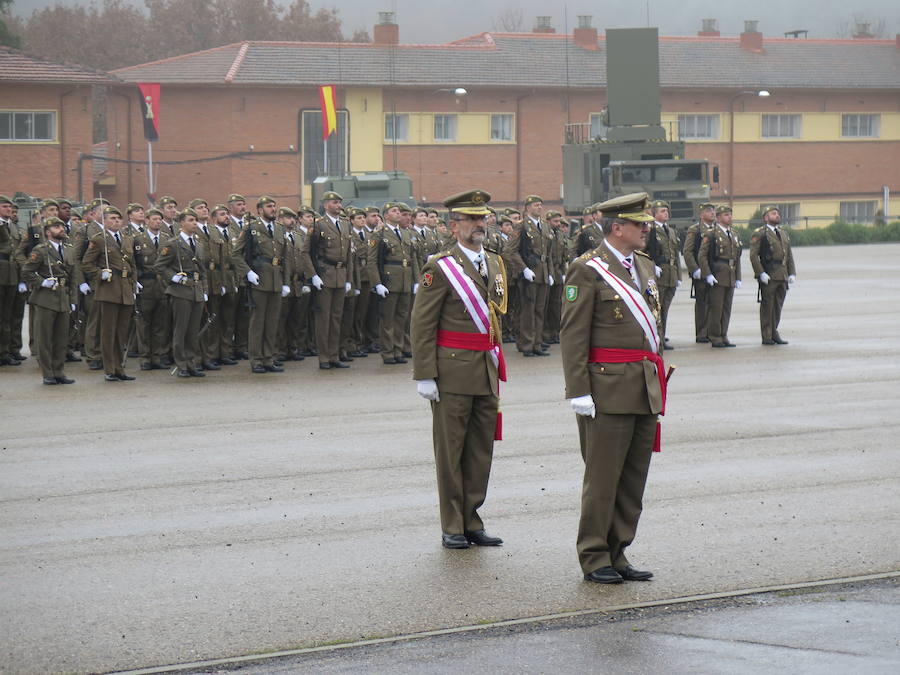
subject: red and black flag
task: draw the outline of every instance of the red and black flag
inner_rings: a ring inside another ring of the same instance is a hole
[[[160,83],[137,83],[141,93],[141,107],[145,138],[149,141],[155,141],[159,139],[159,109],[160,87]]]

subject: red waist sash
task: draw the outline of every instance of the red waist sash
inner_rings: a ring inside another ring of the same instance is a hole
[[[662,357],[655,353],[649,351],[633,349],[599,348],[590,348],[588,362],[593,363],[623,363],[638,362],[646,360],[655,364],[661,391],[662,407],[660,414],[664,416],[667,394],[667,385]],[[653,452],[659,452],[661,438],[660,427],[658,423]]]

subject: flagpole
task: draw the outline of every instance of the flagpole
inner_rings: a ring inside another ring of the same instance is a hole
[[[148,140],[148,186],[149,194],[155,202],[155,191],[154,186],[153,165],[152,142]]]
[[[328,173],[328,136],[324,140],[324,173],[327,177]]]

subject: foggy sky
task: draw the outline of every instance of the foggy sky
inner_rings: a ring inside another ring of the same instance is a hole
[[[557,32],[564,32],[567,15],[569,33],[576,24],[576,14],[593,15],[593,25],[599,29],[629,27],[658,26],[662,35],[696,35],[704,18],[717,18],[722,36],[734,36],[742,32],[744,20],[759,20],[759,31],[765,35],[781,37],[786,30],[808,29],[810,38],[837,38],[841,26],[850,25],[854,20],[883,21],[887,37],[892,39],[900,30],[900,2],[893,0],[761,0],[752,3],[712,0],[518,0],[309,0],[314,10],[323,7],[338,9],[347,36],[357,29],[372,31],[379,11],[395,11],[400,28],[400,40],[405,43],[440,43],[495,29],[495,19],[504,9],[522,7],[526,30],[531,30],[536,15],[550,15]],[[90,3],[53,0],[15,0],[12,11],[27,16],[35,9],[57,4],[85,5]],[[134,5],[143,6],[143,0],[128,0]]]

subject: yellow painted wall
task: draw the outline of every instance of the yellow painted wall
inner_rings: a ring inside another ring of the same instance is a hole
[[[736,113],[734,118],[735,142],[870,142],[889,140],[900,140],[900,113],[892,112],[880,112],[880,131],[878,137],[841,137],[842,113],[826,113],[806,112],[801,114],[801,138],[762,138],[762,113]],[[663,126],[677,134],[679,114],[718,114],[720,118],[720,138],[710,140],[690,139],[690,143],[719,142],[730,142],[730,119],[728,113],[721,113],[714,111],[693,111],[689,113],[663,113],[661,117]]]
[[[398,115],[404,114],[409,116],[407,141],[398,141],[396,145],[513,145],[516,140],[506,141],[491,141],[491,113],[452,113],[457,115],[457,137],[455,141],[434,141],[434,114],[401,111],[397,111]],[[380,137],[384,145],[383,137],[385,125],[384,117],[382,115]],[[515,117],[513,121],[512,138],[515,139]],[[498,114],[510,114],[508,113],[494,113]]]
[[[881,199],[855,199],[849,198],[842,200],[827,199],[817,200],[806,200],[798,198],[779,198],[779,203],[799,203],[799,216],[790,222],[791,226],[797,228],[806,228],[825,227],[838,219],[840,211],[840,205],[842,201],[876,201],[878,205],[876,208],[881,208]],[[734,221],[744,226],[762,202],[755,201],[751,202],[734,202]]]
[[[345,103],[350,119],[350,151],[349,168],[351,172],[383,170],[383,150],[384,116],[382,90],[377,88],[347,88],[345,92]]]

